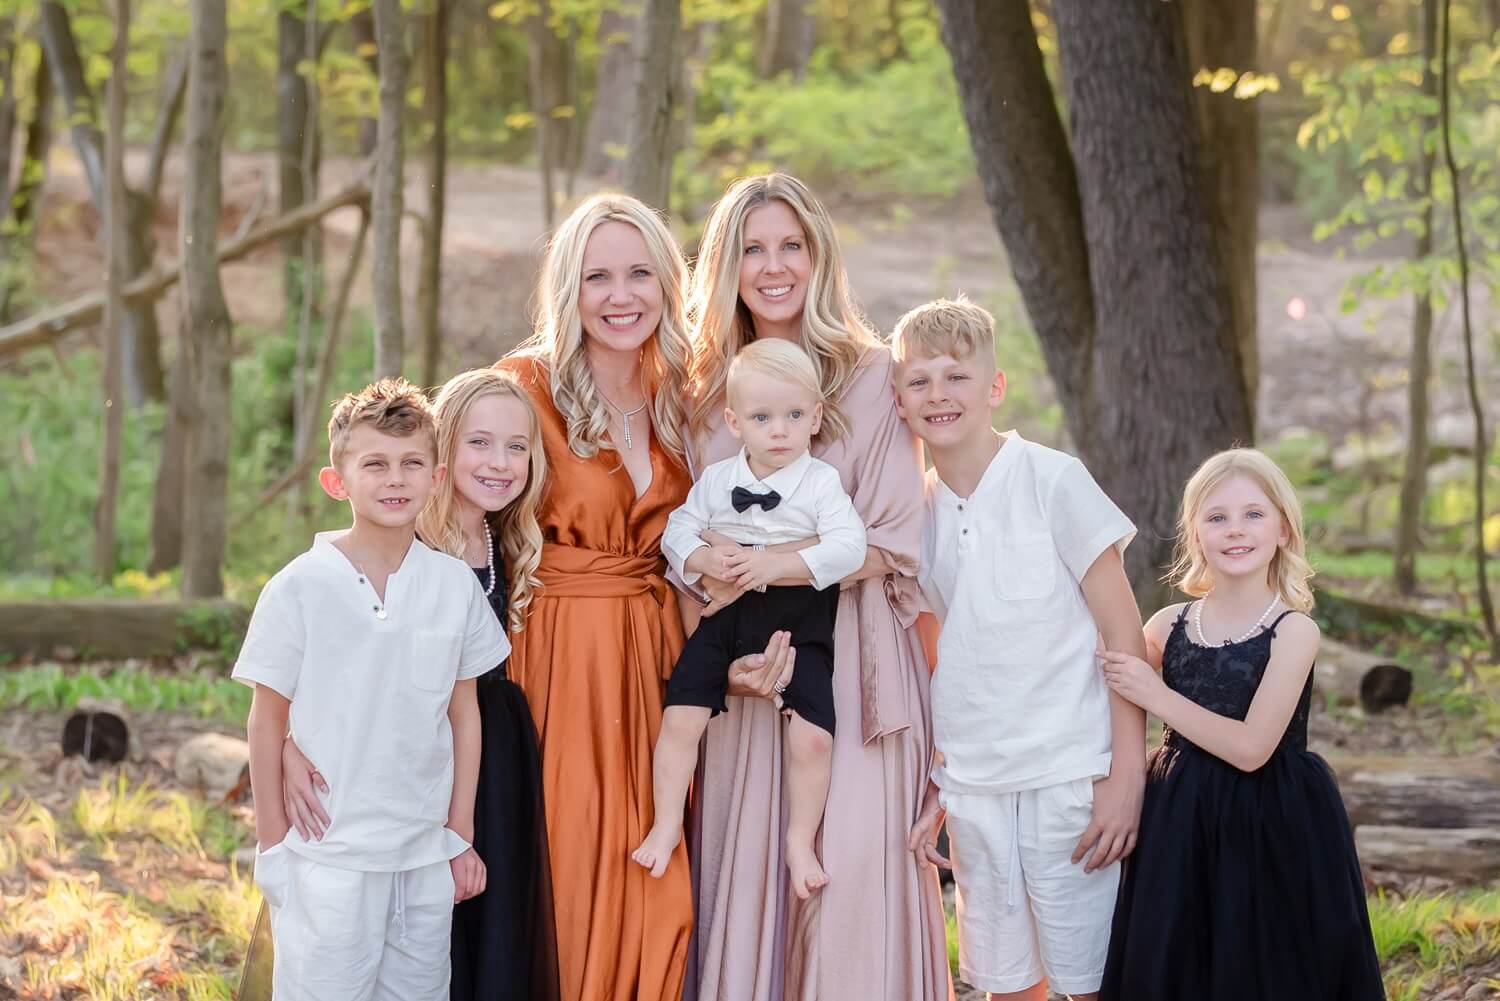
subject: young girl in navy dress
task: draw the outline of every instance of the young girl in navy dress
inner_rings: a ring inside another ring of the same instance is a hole
[[[1197,600],[1164,608],[1145,626],[1149,664],[1121,652],[1100,654],[1108,686],[1166,723],[1164,743],[1151,757],[1137,848],[1121,887],[1100,997],[1104,1001],[1285,1001],[1375,1001],[1384,995],[1352,833],[1333,775],[1323,759],[1307,750],[1307,725],[1319,628],[1307,615],[1313,604],[1299,503],[1287,478],[1265,454],[1237,448],[1209,458],[1189,480],[1183,500],[1174,584]]]
[[[486,890],[456,906],[452,931],[451,1001],[556,1001],[560,994],[537,732],[525,696],[502,667],[484,675],[477,687],[482,738],[471,843],[486,866]],[[478,368],[453,377],[435,400],[439,462],[447,467],[446,476],[418,520],[418,535],[427,545],[469,562],[502,625],[511,635],[524,629],[526,610],[536,589],[542,538],[536,515],[547,477],[538,420],[527,393],[508,372]],[[322,780],[289,739],[283,756],[289,818],[316,838],[328,820],[312,787]]]

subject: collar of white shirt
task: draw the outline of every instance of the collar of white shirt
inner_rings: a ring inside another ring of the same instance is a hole
[[[342,529],[315,533],[312,550],[320,556],[325,562],[329,562],[339,570],[352,570],[364,574],[345,553],[333,543],[348,533],[349,529]],[[413,553],[426,548],[420,540],[414,537],[412,543],[398,568],[392,572],[392,576],[414,566]]]
[[[1000,480],[1006,469],[1013,464],[1026,443],[1018,431],[1012,429],[1002,433],[1006,441],[993,456],[971,494],[967,497],[960,496],[944,481],[933,467],[932,474],[938,488],[937,497],[946,507],[953,507],[974,500]]]
[[[749,466],[747,449],[742,447],[739,454],[730,487],[742,487],[763,486],[773,490],[785,500],[794,493],[804,478],[813,461],[810,451],[804,451],[802,455],[790,464],[777,470],[764,479],[757,478]]]

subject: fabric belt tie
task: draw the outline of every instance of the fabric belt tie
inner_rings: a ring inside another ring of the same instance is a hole
[[[603,598],[626,597],[650,594],[661,606],[666,603],[669,586],[664,576],[665,560],[659,556],[620,555],[582,547],[544,543],[536,576],[541,584],[540,597],[582,597]]]
[[[915,622],[920,608],[920,588],[913,578],[897,573],[859,580],[849,587],[855,594],[860,643],[861,733],[864,744],[909,728],[911,707],[918,702],[910,688],[914,681],[901,667],[900,657],[894,652],[909,641],[908,632]]]

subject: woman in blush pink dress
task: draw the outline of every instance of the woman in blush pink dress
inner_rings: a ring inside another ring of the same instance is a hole
[[[726,370],[736,351],[758,337],[781,337],[798,343],[815,359],[826,396],[823,428],[811,451],[836,468],[868,530],[867,564],[842,583],[835,633],[834,699],[838,719],[830,790],[818,848],[830,883],[804,902],[790,892],[781,848],[784,825],[782,718],[767,699],[735,696],[707,732],[689,828],[697,920],[684,996],[687,1001],[941,1001],[952,997],[937,873],[921,867],[906,846],[931,767],[927,663],[914,627],[924,488],[918,443],[895,412],[890,353],[853,306],[834,229],[825,209],[802,183],[781,173],[736,181],[708,218],[691,292],[694,404],[689,423],[689,462],[695,473],[739,448],[722,421]],[[708,578],[709,612],[733,598],[733,586]]]

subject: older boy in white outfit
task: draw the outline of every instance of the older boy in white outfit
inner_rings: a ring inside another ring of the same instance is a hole
[[[945,811],[958,896],[961,976],[993,998],[1045,1001],[1047,989],[1085,999],[1098,996],[1122,858],[1133,849],[1144,784],[1144,713],[1108,692],[1095,659],[1101,636],[1105,648],[1136,653],[1144,649],[1140,618],[1121,558],[1135,528],[1095,483],[1078,459],[993,429],[992,414],[1004,396],[1005,381],[995,362],[992,318],[962,298],[925,304],[900,319],[894,337],[898,409],[931,455],[920,582],[940,623],[931,693],[936,761],[925,804],[912,833],[912,848],[925,860],[942,863],[934,842]]]
[[[441,1001],[448,997],[452,906],[484,889],[484,867],[471,847],[480,737],[474,679],[504,661],[510,647],[473,574],[462,562],[428,548],[415,538],[415,521],[439,477],[432,410],[421,392],[400,380],[384,380],[337,403],[329,427],[332,464],[319,475],[325,492],[352,505],[353,527],[324,534],[268,582],[258,600],[233,676],[255,688],[248,727],[258,843],[255,876],[270,907],[275,955],[273,995],[278,1001]],[[289,827],[282,803],[281,755],[288,724],[297,744],[318,763],[328,785],[330,823],[320,841],[305,840]]]

